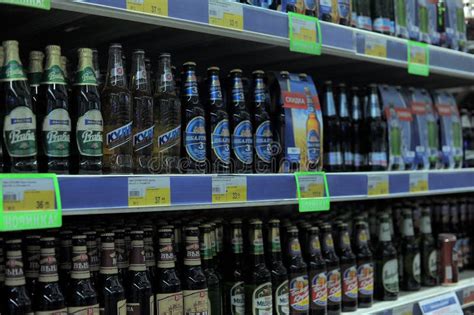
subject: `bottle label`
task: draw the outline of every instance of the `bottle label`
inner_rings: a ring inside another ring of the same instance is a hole
[[[289,284],[290,292],[290,306],[292,310],[297,311],[308,311],[309,307],[309,295],[308,280],[307,275],[303,275],[292,279]]]
[[[101,261],[100,272],[102,274],[118,274],[117,261],[115,249],[115,244],[113,243],[102,243]]]
[[[354,166],[357,167],[362,167],[363,165],[364,160],[364,156],[362,154],[356,153],[353,156],[354,162]]]
[[[186,249],[185,247],[186,252],[184,260],[184,264],[188,266],[193,266],[200,265],[201,263],[201,258],[200,254],[199,241],[198,237],[187,237],[186,240]]]
[[[120,269],[126,269],[129,267],[128,260],[128,254],[126,251],[125,244],[125,240],[123,239],[116,239],[115,241],[115,245],[117,261],[117,267]]]
[[[70,153],[70,144],[71,122],[68,111],[62,108],[53,109],[44,119],[43,124],[43,142],[45,154],[50,157],[68,157]]]
[[[186,80],[184,83],[184,96],[189,97],[198,97],[198,91],[197,80],[195,75],[195,71],[187,71],[186,74]]]
[[[319,239],[320,238],[316,235],[314,235],[311,240],[310,243],[310,254],[315,255],[313,254],[320,253],[321,251],[321,245]]]
[[[27,258],[25,270],[25,274],[26,278],[38,278],[40,266],[39,264],[40,256],[40,246],[32,245],[28,245],[26,250],[27,254]]]
[[[272,153],[271,145],[273,141],[273,135],[270,124],[268,120],[261,123],[257,128],[255,132],[255,148],[258,158],[267,163],[271,163]]]
[[[352,299],[356,299],[358,295],[357,271],[356,266],[352,266],[344,270],[343,275],[342,287],[344,295]]]
[[[348,166],[352,166],[354,163],[354,157],[352,153],[353,152],[344,152],[344,165]]]
[[[90,85],[95,86],[97,85],[97,81],[95,73],[93,68],[91,67],[84,67],[84,68],[78,71],[77,71],[74,85]]]
[[[157,315],[180,314],[182,314],[183,308],[183,292],[176,292],[178,293],[158,294],[156,296]]]
[[[127,315],[140,315],[141,313],[141,308],[139,303],[127,303]]]
[[[146,304],[142,309],[142,305],[139,304],[141,303],[127,303],[126,306],[127,315],[140,315],[144,313],[147,314],[151,314],[149,315],[155,314],[154,310],[155,298],[153,295],[149,297],[149,301],[148,306]],[[147,312],[146,308],[149,308]]]
[[[146,271],[144,248],[144,244],[142,240],[133,240],[130,244],[130,258],[129,271]]]
[[[434,250],[429,254],[428,259],[428,266],[427,270],[428,270],[430,276],[435,278],[436,276],[437,278],[438,272],[437,252],[438,251]]]
[[[340,303],[341,301],[341,274],[339,269],[334,269],[330,271],[329,271],[327,275],[328,300],[329,302],[336,303]]]
[[[13,109],[4,119],[4,126],[3,135],[5,144],[8,152],[11,157],[28,157],[37,155],[36,138],[36,118],[33,112],[29,107],[24,106],[20,106]]]
[[[334,165],[341,166],[343,163],[343,157],[341,152],[326,152],[328,153],[324,153],[325,160],[325,164],[328,165]]]
[[[272,314],[272,289],[271,284],[272,283],[268,282],[258,286],[252,293],[252,315],[268,315]]]
[[[210,94],[209,96],[211,101],[222,101],[222,94],[221,87],[219,79],[220,78],[216,75],[212,75],[211,80],[210,90]]]
[[[320,138],[318,131],[315,129],[310,129],[307,135],[307,142],[308,162],[311,163],[316,163],[319,161],[320,157],[320,151],[321,147]]]
[[[179,142],[181,137],[181,127],[180,125],[175,128],[171,130],[165,132],[164,134],[158,135],[157,142],[160,152],[162,152],[170,148]]]
[[[431,221],[429,216],[425,216],[425,215],[421,217],[420,222],[420,231],[424,234],[431,234],[432,232],[431,225]]]
[[[75,246],[73,249],[74,252],[72,260],[72,271],[70,277],[73,279],[86,279],[90,278],[89,264],[88,261],[87,250],[86,246]]]
[[[76,307],[68,307],[67,310],[68,314],[73,315],[71,314],[78,315],[99,315],[99,304],[95,304],[97,305],[84,306]]]
[[[383,265],[382,274],[382,280],[384,289],[389,292],[394,293],[398,293],[399,291],[399,281],[398,264],[398,260],[396,259],[392,259],[388,261]]]
[[[311,285],[311,290],[312,296],[311,298],[312,302],[318,306],[322,307],[326,307],[327,303],[328,296],[327,291],[327,277],[326,272],[321,272],[313,277]]]
[[[256,230],[254,236],[251,246],[251,254],[256,255],[263,255],[264,253],[264,247],[263,240],[261,232],[261,230]]]
[[[252,126],[249,120],[242,121],[235,127],[232,139],[233,150],[235,155],[242,163],[247,164],[253,164],[253,143]]]
[[[41,84],[55,84],[66,85],[66,83],[62,69],[57,65],[54,65],[50,67],[51,68],[45,70],[43,76],[44,80]]]
[[[154,134],[154,130],[155,126],[154,125],[148,128],[149,129],[142,130],[133,135],[133,147],[135,152],[137,152],[143,149],[152,145],[153,143]]]
[[[351,12],[350,7],[351,5],[350,0],[338,0],[338,4],[339,14],[340,18],[349,19],[349,16]]]
[[[376,18],[374,21],[373,26],[374,30],[380,32],[389,32],[390,30],[390,20],[386,18]]]
[[[33,313],[36,315],[66,315],[68,314],[68,310],[67,308],[63,308],[61,309],[45,311],[37,311]]]
[[[89,110],[81,116],[79,118],[77,122],[76,133],[76,138],[78,149],[80,154],[84,156],[93,156],[98,157],[102,156],[103,138],[103,120],[102,115],[100,110],[94,109],[93,110]]]
[[[420,283],[421,281],[421,270],[420,257],[420,253],[417,253],[414,258],[412,264],[413,276],[415,280],[416,281]]]
[[[12,60],[2,67],[3,72],[0,77],[1,81],[22,81],[27,80],[27,77],[24,71],[23,67],[19,62],[15,60]]]
[[[87,244],[88,254],[87,252],[89,259],[89,263],[90,271],[99,271],[100,267],[100,262],[98,254],[98,250],[96,241],[88,241]]]
[[[289,314],[289,291],[288,282],[287,280],[283,282],[282,282],[277,288],[275,292],[276,306],[276,314],[279,315],[285,315]]]
[[[230,292],[231,314],[232,315],[244,315],[245,313],[245,299],[244,282],[237,282],[231,287]]]
[[[185,135],[185,139],[184,139],[186,151],[189,157],[196,162],[201,163],[205,162],[206,158],[206,141],[205,120],[203,116],[197,116],[190,120],[186,126]]]
[[[374,287],[374,268],[372,263],[367,263],[359,266],[357,270],[357,278],[358,284],[359,294],[367,296],[371,296],[373,295]]]
[[[159,241],[158,263],[158,267],[163,269],[170,268],[174,268],[175,266],[174,260],[175,258],[174,254],[173,249],[172,239],[168,238],[160,238]]]
[[[387,156],[385,152],[370,152],[369,155],[369,164],[373,166],[376,166],[387,167]]]
[[[265,85],[263,79],[264,78],[257,78],[255,82],[254,98],[254,102],[257,103],[264,103],[266,100],[265,89]]]
[[[357,28],[366,30],[371,31],[372,29],[372,21],[371,17],[363,16],[359,15],[358,17],[357,15]]]
[[[40,271],[38,279],[39,282],[46,283],[57,282],[59,279],[58,274],[57,261],[55,257],[55,249],[51,248],[43,248],[41,250],[40,267]]]
[[[230,164],[230,140],[229,121],[226,119],[222,119],[224,120],[219,121],[212,132],[212,136],[211,140],[212,148],[217,158],[222,162],[226,164]]]
[[[239,77],[235,77],[234,80],[232,91],[232,101],[235,102],[244,102],[244,93],[243,88],[242,81]]]
[[[6,273],[5,286],[20,286],[25,285],[25,278],[23,268],[24,267],[22,259],[22,255],[21,250],[16,250],[12,251],[7,251],[7,260],[5,265],[6,267]]]
[[[152,237],[146,236],[144,238],[145,262],[145,264],[147,267],[151,267],[156,266],[156,263],[154,251],[153,241]]]
[[[126,315],[127,313],[127,306],[126,299],[125,299],[117,302],[116,307],[116,314],[119,315]],[[101,309],[100,309],[101,311],[103,310]]]
[[[332,0],[320,0],[319,11],[320,9],[320,14],[327,14],[332,15]]]
[[[208,302],[208,289],[203,289],[201,290],[183,290],[184,310],[184,315],[210,315],[209,307]]]
[[[129,122],[129,123],[107,133],[106,138],[106,147],[108,150],[112,150],[118,147],[127,143],[131,140],[132,134],[132,123],[134,122]]]

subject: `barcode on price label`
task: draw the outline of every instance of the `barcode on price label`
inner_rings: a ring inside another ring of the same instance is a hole
[[[4,194],[3,196],[3,200],[8,202],[9,201],[15,201],[19,200],[18,196],[15,194]]]
[[[129,197],[142,197],[142,192],[140,191],[130,191],[129,193]]]

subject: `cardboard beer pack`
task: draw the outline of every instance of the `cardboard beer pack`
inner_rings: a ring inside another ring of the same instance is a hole
[[[323,161],[323,124],[321,108],[316,88],[311,77],[285,72],[270,72],[269,83],[272,103],[271,104],[271,110],[272,122],[275,130],[276,142],[280,142],[281,148],[278,160],[279,172],[286,172],[315,170],[321,170]]]
[[[405,97],[408,107],[411,108],[413,118],[413,122],[412,126],[414,131],[412,144],[415,152],[415,169],[433,169],[437,167],[439,160],[440,153],[439,150],[439,131],[436,113],[434,110],[431,95],[424,89],[408,88],[403,90],[403,94]]]
[[[418,17],[418,8],[416,0],[394,0],[395,23],[396,23],[395,30],[396,36],[408,39],[418,40],[419,36]]]
[[[467,37],[466,36],[466,27],[465,23],[464,16],[463,0],[451,0],[446,2],[445,20],[446,38],[447,46],[453,49],[458,50],[465,50]]]
[[[438,19],[437,3],[429,0],[427,1],[425,0],[426,2],[427,7],[428,11],[428,25],[429,43],[433,45],[441,45],[442,41],[441,33],[438,30],[438,25],[437,27]]]
[[[381,98],[383,111],[384,116],[387,122],[389,151],[389,170],[407,170],[414,169],[415,153],[415,148],[413,140],[413,130],[412,126],[413,118],[411,110],[407,105],[404,98],[401,93],[401,88],[387,85],[378,85]]]
[[[458,168],[462,167],[463,152],[462,145],[462,135],[461,120],[456,101],[452,94],[440,91],[435,91],[433,95],[436,111],[439,118],[440,129],[441,161],[441,167],[446,168]]]

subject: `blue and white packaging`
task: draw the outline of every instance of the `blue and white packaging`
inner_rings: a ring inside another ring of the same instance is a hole
[[[407,21],[408,35],[411,40],[414,40],[419,41],[420,39],[419,18],[418,13],[418,0],[406,0],[406,11]]]

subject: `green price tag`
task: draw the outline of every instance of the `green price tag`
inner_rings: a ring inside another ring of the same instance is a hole
[[[10,4],[14,5],[25,6],[39,9],[50,10],[51,6],[51,0],[0,0],[0,3]]]
[[[424,43],[420,43],[415,41],[408,41],[407,47],[408,65],[408,71],[410,74],[422,76],[429,76],[430,68],[429,70],[430,60],[430,56],[429,45]]]
[[[330,209],[330,197],[328,188],[327,179],[325,172],[296,172],[295,177],[297,189],[297,196],[299,204],[299,212],[311,212],[326,211]]]
[[[59,186],[56,174],[2,174],[0,177],[0,231],[13,231],[33,229],[39,229],[59,227],[62,225],[62,209]]]
[[[298,52],[316,55],[321,55],[322,49],[322,39],[319,19],[317,18],[289,12],[288,14],[290,47],[290,51]]]

